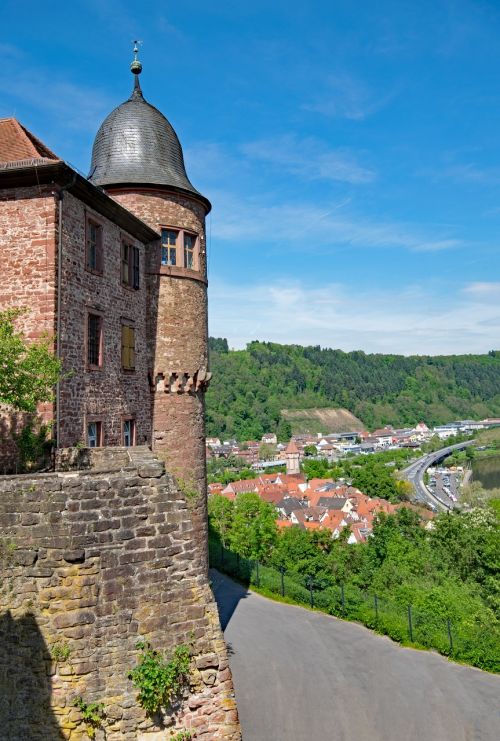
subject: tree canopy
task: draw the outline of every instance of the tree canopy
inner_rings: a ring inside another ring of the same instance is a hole
[[[282,414],[282,409],[306,409],[314,407],[340,407],[348,409],[369,428],[385,425],[414,425],[423,420],[430,426],[459,418],[481,418],[500,415],[500,393],[498,380],[500,373],[500,353],[495,351],[482,355],[446,356],[409,356],[370,354],[358,351],[348,353],[338,350],[260,342],[250,342],[245,350],[228,351],[226,342],[219,338],[210,342],[210,361],[214,375],[207,397],[207,431],[209,435],[221,435],[226,438],[259,439],[266,432],[276,432],[280,441],[289,439],[293,430]]]
[[[61,361],[53,354],[51,341],[47,339],[42,339],[28,343],[22,332],[16,330],[15,321],[23,313],[23,309],[11,309],[0,313],[0,402],[7,404],[18,410],[28,412],[35,412],[39,403],[52,400],[54,386],[60,377],[61,369]]]

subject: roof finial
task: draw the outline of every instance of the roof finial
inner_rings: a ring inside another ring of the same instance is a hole
[[[133,92],[131,98],[143,97],[139,81],[139,76],[142,71],[142,64],[138,58],[139,46],[142,45],[142,41],[138,40],[134,40],[134,49],[133,47],[134,58],[130,66],[131,71],[134,75],[134,87]]]
[[[138,60],[139,45],[142,45],[143,42],[138,40],[134,40],[134,47],[133,51],[134,55],[134,59],[132,62],[130,67],[133,74],[138,75],[142,72],[142,63]]]

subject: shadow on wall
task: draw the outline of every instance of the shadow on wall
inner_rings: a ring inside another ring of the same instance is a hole
[[[29,614],[16,619],[8,611],[0,615],[0,738],[5,741],[65,741],[50,705],[51,691],[50,673],[51,665],[51,656],[33,615]]]
[[[6,405],[0,404],[0,475],[14,473],[16,472],[19,464],[19,456],[17,446],[14,439],[20,433],[27,421],[28,415],[24,413],[14,411]]]

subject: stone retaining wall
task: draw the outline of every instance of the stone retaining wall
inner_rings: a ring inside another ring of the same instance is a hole
[[[34,475],[0,477],[0,736],[7,741],[50,741],[87,739],[80,712],[72,705],[75,696],[105,704],[105,732],[99,729],[95,738],[111,741],[154,741],[171,738],[172,729],[189,729],[197,741],[241,739],[227,654],[207,576],[206,558],[191,520],[190,504],[165,469],[147,450],[136,450],[124,460],[124,450],[116,449],[116,456],[103,454],[100,470],[71,471]],[[136,690],[127,675],[137,662],[137,640],[146,639],[155,648],[169,651],[181,643],[193,643],[192,688],[176,712],[167,717],[165,728],[148,717],[136,701]]]

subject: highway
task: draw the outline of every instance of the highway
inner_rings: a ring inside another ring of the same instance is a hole
[[[446,447],[432,453],[424,455],[401,472],[401,476],[414,485],[417,500],[427,504],[431,504],[436,510],[445,511],[450,509],[454,506],[451,502],[447,502],[432,492],[425,486],[423,478],[425,472],[428,468],[457,450],[461,450],[475,443],[473,439]]]

